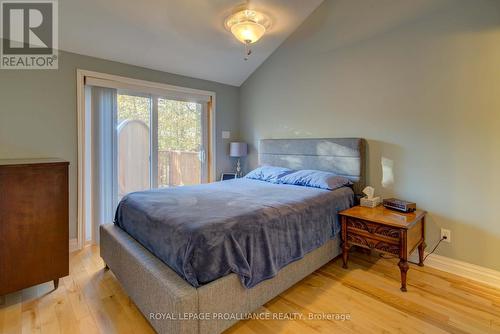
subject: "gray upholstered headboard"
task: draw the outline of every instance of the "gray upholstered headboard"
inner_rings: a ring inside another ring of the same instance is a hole
[[[259,154],[259,164],[291,168],[292,169],[312,169],[332,172],[349,178],[354,184],[353,188],[356,194],[360,194],[365,186],[366,178],[366,173],[365,140],[361,138],[325,138],[323,139],[264,139],[260,141]]]

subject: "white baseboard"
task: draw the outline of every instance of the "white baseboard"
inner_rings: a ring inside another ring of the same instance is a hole
[[[78,250],[78,245],[77,238],[71,238],[73,239],[69,239],[69,251],[70,253]]]
[[[495,288],[500,289],[500,271],[498,271],[480,266],[457,260],[440,255],[430,254],[425,261],[425,266],[434,268],[482,283],[487,284]],[[414,253],[409,260],[418,262],[418,256],[416,258]]]

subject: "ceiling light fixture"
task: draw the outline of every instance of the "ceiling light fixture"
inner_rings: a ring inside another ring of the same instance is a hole
[[[251,53],[250,45],[256,42],[265,34],[266,30],[270,28],[271,23],[269,17],[262,13],[251,9],[244,9],[233,14],[226,18],[225,23],[225,27],[241,42],[245,45],[246,55],[244,60],[248,60],[248,57]]]

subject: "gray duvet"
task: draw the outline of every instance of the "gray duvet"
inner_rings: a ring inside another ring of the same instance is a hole
[[[280,269],[334,238],[340,230],[337,212],[353,205],[353,191],[345,187],[333,191],[290,185],[281,185],[247,179],[238,179],[195,186],[187,186],[132,193],[123,198],[116,211],[115,223],[196,288],[231,273],[239,275],[245,287],[250,288],[262,281],[275,276]]]

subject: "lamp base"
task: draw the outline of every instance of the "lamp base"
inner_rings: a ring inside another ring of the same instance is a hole
[[[236,171],[236,175],[239,179],[242,175],[241,168],[240,160],[239,157],[237,161]]]

